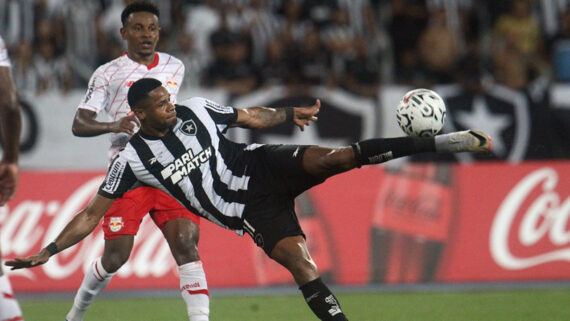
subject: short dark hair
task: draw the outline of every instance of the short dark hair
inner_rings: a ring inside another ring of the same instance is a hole
[[[154,4],[147,1],[134,1],[127,5],[124,9],[121,14],[121,21],[124,28],[126,21],[130,14],[137,12],[148,12],[153,14],[159,17],[159,11],[158,7]]]
[[[136,105],[148,97],[149,92],[161,86],[163,84],[159,80],[152,78],[141,78],[132,84],[129,89],[127,97],[129,106],[133,109],[138,107],[140,107]]]

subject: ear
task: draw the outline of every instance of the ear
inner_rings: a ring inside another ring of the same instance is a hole
[[[120,29],[120,33],[123,40],[126,40],[126,34],[127,32],[126,27],[121,27]]]
[[[146,116],[144,109],[143,109],[138,108],[133,110],[134,113],[140,121],[144,120]]]

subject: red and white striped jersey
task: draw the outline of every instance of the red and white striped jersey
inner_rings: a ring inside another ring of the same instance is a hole
[[[7,48],[2,38],[0,36],[0,66],[3,67],[9,67],[11,66],[8,54]]]
[[[109,121],[115,121],[127,115],[131,110],[128,105],[127,94],[130,86],[136,81],[142,78],[154,78],[162,82],[171,95],[172,101],[176,103],[176,98],[183,79],[185,68],[180,60],[166,53],[156,52],[154,63],[148,66],[133,61],[125,54],[101,66],[93,73],[85,96],[78,108],[90,110],[98,114],[103,110],[107,115]],[[117,151],[125,146],[130,136],[125,133],[111,133],[110,138],[111,145],[110,150],[110,158]]]

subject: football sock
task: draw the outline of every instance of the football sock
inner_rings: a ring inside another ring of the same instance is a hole
[[[322,281],[320,277],[303,285],[299,288],[302,292],[305,300],[315,315],[322,320],[339,321],[348,320],[342,311],[337,299]]]
[[[23,320],[22,313],[17,301],[13,294],[12,288],[8,278],[5,274],[0,277],[0,321],[10,320],[11,321],[19,321]]]
[[[187,309],[190,321],[209,321],[209,293],[205,274],[201,260],[179,266],[180,284],[180,289],[182,297],[187,305]]]
[[[398,138],[380,138],[370,139],[358,142],[351,145],[354,151],[357,167],[364,165],[383,163],[392,159],[424,152],[435,152],[435,142],[434,138],[396,137]]]
[[[101,263],[101,258],[98,258],[90,267],[85,275],[82,283],[75,297],[73,306],[66,317],[66,321],[81,321],[86,310],[90,306],[94,299],[108,284],[115,273],[110,273],[106,272]]]

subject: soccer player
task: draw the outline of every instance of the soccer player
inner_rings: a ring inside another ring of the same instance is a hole
[[[345,147],[329,148],[319,146],[243,144],[232,142],[221,133],[230,126],[259,129],[277,125],[286,121],[292,121],[302,130],[316,119],[320,106],[320,101],[307,108],[290,107],[277,109],[260,107],[241,109],[220,105],[202,98],[192,98],[174,106],[166,89],[157,79],[145,78],[133,83],[128,94],[129,104],[141,122],[141,129],[114,159],[109,168],[108,174],[98,193],[86,208],[76,215],[52,243],[37,254],[26,258],[17,258],[6,263],[14,268],[30,267],[45,263],[50,256],[76,243],[92,231],[106,210],[133,184],[140,182],[159,188],[172,195],[191,211],[221,226],[242,235],[245,231],[266,254],[289,270],[314,314],[322,320],[347,320],[337,299],[320,278],[317,268],[309,253],[303,232],[294,211],[294,198],[304,191],[323,182],[329,177],[364,165],[381,163],[391,159],[422,152],[481,152],[490,150],[490,138],[484,133],[472,130],[447,134],[425,139],[408,137],[364,140]]]
[[[0,162],[0,206],[4,206],[14,196],[17,186],[19,169],[18,165],[19,151],[19,144],[21,128],[21,113],[17,98],[17,94],[11,73],[11,66],[6,47],[2,38],[0,36],[0,127],[2,140],[3,152],[2,158]],[[13,320],[11,321],[23,320],[22,313],[13,293],[10,283],[1,266],[0,267],[0,321]]]
[[[103,221],[105,243],[103,255],[90,266],[76,295],[73,306],[67,315],[67,321],[80,321],[97,294],[104,289],[115,273],[128,259],[133,247],[134,237],[144,216],[149,213],[157,226],[161,228],[179,268],[181,294],[186,304],[190,320],[195,321],[208,320],[209,308],[209,297],[205,275],[197,247],[199,236],[199,218],[191,213],[170,196],[158,189],[147,187],[138,187],[124,194],[107,212]],[[72,128],[74,135],[88,137],[109,133],[111,143],[110,158],[125,146],[130,137],[138,130],[138,121],[127,104],[127,91],[133,82],[143,77],[155,77],[164,83],[174,101],[183,80],[184,66],[182,62],[173,56],[155,51],[159,36],[159,11],[155,5],[147,2],[136,1],[126,6],[121,15],[122,22],[121,35],[127,42],[127,53],[99,67],[92,75],[85,98],[78,106]],[[104,109],[111,122],[102,122],[94,119]],[[192,284],[192,291],[183,290]]]

